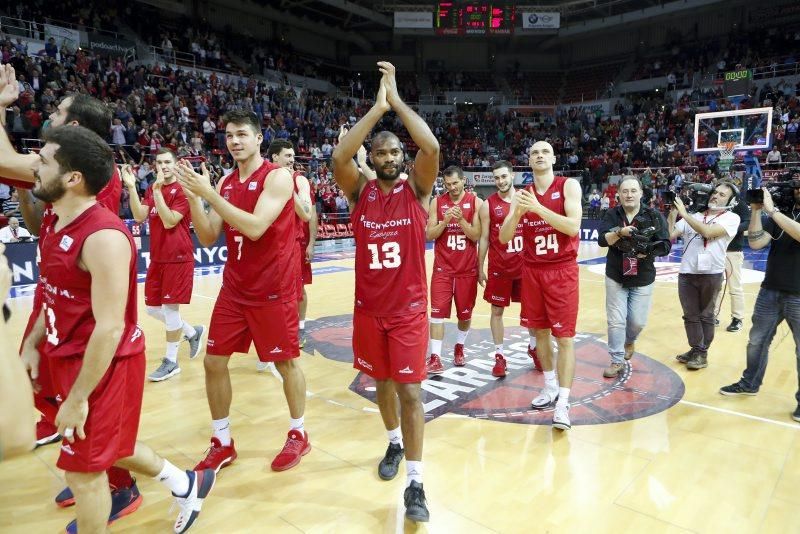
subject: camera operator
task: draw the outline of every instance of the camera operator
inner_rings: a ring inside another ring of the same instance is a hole
[[[794,205],[789,213],[781,212],[775,207],[772,196],[767,189],[763,189],[763,204],[751,204],[752,216],[748,231],[748,241],[751,248],[755,250],[770,246],[767,260],[765,277],[755,303],[747,348],[747,363],[741,379],[736,383],[721,388],[720,393],[724,395],[755,395],[761,386],[767,366],[769,347],[779,324],[786,319],[794,338],[796,356],[800,362],[800,224],[800,183],[793,184]],[[793,420],[800,422],[800,390],[795,395],[798,405],[792,415]],[[761,212],[767,217],[762,226]],[[800,381],[800,364],[798,371]]]
[[[739,198],[732,212],[740,216],[740,221],[736,235],[728,246],[726,253],[726,266],[725,275],[727,290],[730,296],[730,301],[732,319],[726,330],[730,332],[737,332],[743,329],[744,310],[745,306],[742,279],[744,232],[748,227],[750,222],[750,211],[746,202]],[[715,306],[715,312],[720,313],[725,291],[720,290]],[[718,316],[715,320],[715,325],[720,325]]]
[[[723,274],[725,270],[727,246],[736,234],[739,223],[739,216],[731,212],[739,194],[738,189],[730,182],[719,182],[709,198],[707,209],[690,215],[681,199],[676,196],[673,207],[668,216],[671,240],[683,235],[684,248],[679,273],[679,298],[683,311],[683,319],[690,350],[677,356],[678,361],[686,364],[688,370],[697,370],[707,367],[707,352],[713,340],[715,327],[714,309],[717,295],[721,287]],[[678,214],[683,218],[676,223]]]
[[[606,212],[601,225],[598,242],[601,247],[609,247],[606,262],[606,311],[608,327],[608,343],[611,360],[610,366],[602,371],[605,378],[615,378],[624,369],[625,361],[631,358],[635,350],[634,343],[646,324],[651,304],[655,276],[654,257],[667,255],[671,247],[665,219],[657,210],[642,204],[643,189],[640,180],[630,175],[619,184],[620,205]]]

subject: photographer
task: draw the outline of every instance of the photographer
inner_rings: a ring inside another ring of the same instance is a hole
[[[611,365],[602,372],[605,378],[614,378],[624,369],[625,361],[631,358],[635,350],[634,343],[646,324],[651,304],[655,276],[654,257],[668,255],[671,248],[666,222],[659,211],[641,204],[643,189],[639,180],[631,175],[622,181],[619,188],[620,205],[606,212],[602,222],[598,242],[600,246],[609,248],[606,260],[606,311],[608,326],[608,342]]]
[[[682,236],[684,245],[679,274],[679,298],[683,311],[683,319],[690,350],[675,357],[680,362],[686,364],[688,370],[697,370],[707,367],[707,352],[713,340],[715,327],[714,309],[717,295],[720,290],[725,269],[727,246],[737,233],[740,217],[731,211],[739,194],[737,188],[729,182],[718,183],[709,199],[707,209],[689,214],[681,198],[676,197],[668,218],[671,240]],[[683,219],[676,223],[678,214]],[[700,197],[695,192],[695,199]]]
[[[769,246],[765,277],[758,294],[752,316],[752,326],[747,347],[747,363],[741,379],[736,383],[721,388],[720,393],[724,395],[756,395],[765,375],[770,344],[780,323],[786,319],[794,338],[796,356],[800,357],[800,270],[800,182],[792,181],[794,205],[788,212],[781,212],[775,207],[772,196],[767,189],[763,188],[763,204],[751,204],[752,216],[748,231],[748,241],[751,248],[757,250]],[[795,395],[798,405],[792,415],[793,420],[800,422],[800,390]],[[761,215],[762,211],[767,218],[762,225]]]

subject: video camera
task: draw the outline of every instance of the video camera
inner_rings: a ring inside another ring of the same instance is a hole
[[[672,205],[677,195],[679,196],[684,204],[688,213],[695,213],[705,211],[708,207],[708,202],[715,187],[713,184],[690,182],[684,182],[678,191],[670,190],[664,192],[665,205]]]
[[[779,181],[762,184],[769,192],[772,197],[775,206],[780,212],[787,213],[791,213],[795,205],[794,192],[795,189],[800,189],[800,168],[794,168],[782,174]],[[763,189],[748,189],[746,197],[748,203],[759,204],[763,203]]]
[[[639,213],[632,222],[633,229],[630,237],[623,237],[616,243],[616,247],[623,253],[633,253],[652,257],[668,255],[669,250],[665,248],[665,243],[659,240],[653,241],[652,239],[656,234],[661,226],[660,220],[656,219],[645,213]]]

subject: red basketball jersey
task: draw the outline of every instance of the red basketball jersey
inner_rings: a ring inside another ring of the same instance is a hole
[[[440,236],[436,239],[434,249],[434,271],[441,272],[455,277],[466,276],[474,276],[477,272],[477,244],[466,236],[460,224],[452,219]],[[476,208],[476,197],[471,193],[465,193],[462,199],[458,202],[454,202],[447,193],[437,198],[437,219],[440,223],[444,218],[445,211],[456,205],[461,208],[464,219],[472,223]]]
[[[141,353],[145,350],[143,333],[137,325],[137,293],[136,248],[130,233],[119,217],[98,204],[94,204],[66,226],[57,232],[54,227],[49,228],[49,236],[42,246],[41,271],[41,284],[43,288],[43,309],[46,331],[43,353],[46,357],[82,357],[95,325],[92,309],[91,275],[79,267],[80,256],[85,240],[91,235],[101,230],[110,229],[119,231],[127,238],[131,251],[131,257],[128,267],[129,282],[123,334],[113,356],[123,357]]]
[[[352,213],[356,249],[355,264],[355,309],[373,316],[386,317],[427,311],[427,288],[425,266],[425,230],[427,215],[409,184],[400,179],[392,190],[385,195],[377,185],[377,181],[370,181],[364,188]]]
[[[150,262],[167,263],[181,263],[193,260],[193,243],[191,237],[189,225],[190,219],[190,210],[189,203],[180,185],[177,181],[163,186],[161,192],[168,209],[181,213],[183,217],[175,227],[167,229],[157,211],[152,186],[147,191],[143,203],[148,205],[150,209],[148,216],[150,239]]]
[[[286,276],[287,273],[296,273],[299,249],[296,245],[296,227],[293,198],[289,198],[278,217],[258,240],[252,241],[227,223],[223,224],[228,253],[226,265],[224,270],[222,291],[226,292],[234,301],[247,305],[263,305],[268,303],[288,302],[297,298],[297,276]],[[266,161],[242,182],[237,167],[225,180],[220,192],[224,199],[240,209],[253,213],[270,172],[281,167]]]
[[[517,225],[513,239],[504,245],[499,241],[499,233],[505,219],[510,211],[510,202],[503,199],[496,193],[487,198],[490,228],[489,233],[488,264],[489,271],[505,278],[517,279],[521,276],[523,240],[522,230],[523,226],[521,220]]]
[[[521,220],[523,224],[523,256],[525,265],[535,268],[550,268],[554,265],[571,261],[576,261],[579,244],[579,236],[570,237],[563,233],[558,231],[536,214],[532,213],[526,213]],[[535,194],[539,202],[545,207],[558,214],[566,215],[564,208],[564,186],[568,178],[561,176],[555,176],[553,182],[544,194],[539,195],[533,185],[527,187],[527,190]]]
[[[310,238],[309,222],[303,221],[300,217],[296,215],[297,231],[297,241],[304,247],[308,245]],[[306,179],[304,174],[300,171],[294,171],[292,178],[293,182],[294,192],[299,194],[299,189],[297,185],[297,178],[300,177]]]

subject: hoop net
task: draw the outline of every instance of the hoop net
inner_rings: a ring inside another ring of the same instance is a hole
[[[718,147],[720,155],[718,165],[718,169],[723,172],[728,172],[733,163],[734,159],[734,153],[738,145],[735,141],[726,141],[718,144]]]

